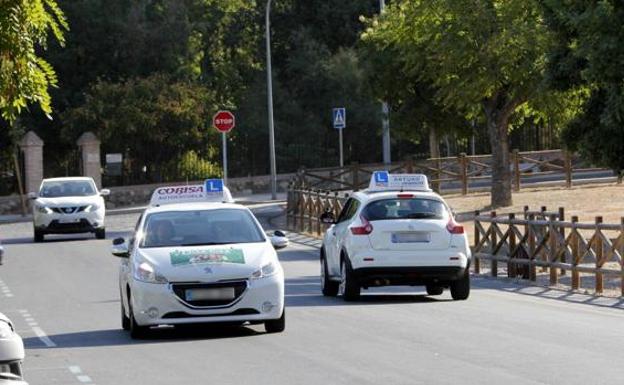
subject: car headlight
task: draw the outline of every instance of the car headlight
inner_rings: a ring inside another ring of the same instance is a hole
[[[269,263],[265,265],[260,269],[256,271],[252,274],[251,278],[256,279],[268,277],[275,275],[278,271],[277,263],[273,262],[269,262]]]
[[[146,261],[139,260],[134,263],[133,276],[135,279],[142,282],[151,283],[163,284],[168,283],[167,279],[158,272],[151,264]]]
[[[87,212],[94,212],[100,209],[100,206],[97,204],[92,204],[88,206],[87,206],[84,211]]]
[[[0,321],[0,339],[7,339],[12,336],[14,332],[10,325],[6,322],[2,321]]]
[[[53,212],[49,207],[43,206],[36,206],[36,210],[40,213],[45,214],[51,214]]]

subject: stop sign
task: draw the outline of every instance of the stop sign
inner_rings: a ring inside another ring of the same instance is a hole
[[[235,116],[229,111],[220,111],[214,115],[213,120],[213,125],[219,132],[226,133],[230,132],[235,126]]]

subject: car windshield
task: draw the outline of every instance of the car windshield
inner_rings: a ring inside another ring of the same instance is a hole
[[[385,199],[376,201],[369,203],[363,211],[363,216],[370,221],[381,220],[404,219],[444,219],[445,215],[447,211],[445,206],[442,202],[433,199],[413,198],[402,199],[401,197],[396,199]]]
[[[44,182],[41,188],[39,196],[46,198],[68,197],[83,196],[93,196],[97,193],[93,182],[86,180],[77,180],[73,181],[50,181]]]
[[[176,211],[148,214],[145,221],[143,239],[140,248],[210,245],[217,245],[239,243],[265,242],[265,238],[261,230],[254,220],[251,213],[243,209],[218,209],[214,210]]]

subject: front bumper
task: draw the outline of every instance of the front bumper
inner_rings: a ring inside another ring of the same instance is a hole
[[[277,319],[281,317],[284,307],[284,280],[283,273],[281,272],[273,276],[248,281],[247,289],[234,303],[227,306],[213,307],[193,307],[186,303],[175,294],[171,284],[153,284],[136,281],[131,282],[131,296],[136,320],[139,325],[145,326],[187,324],[194,323],[263,321]]]
[[[98,229],[104,228],[104,211],[97,211],[95,212],[83,212],[72,214],[66,214],[50,213],[52,214],[35,213],[33,218],[34,226],[37,230],[47,233],[55,234],[73,233],[94,232]]]

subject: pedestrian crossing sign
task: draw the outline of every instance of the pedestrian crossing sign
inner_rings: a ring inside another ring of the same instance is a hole
[[[346,109],[344,108],[334,108],[333,111],[333,127],[336,129],[340,130],[345,128],[346,126]]]

